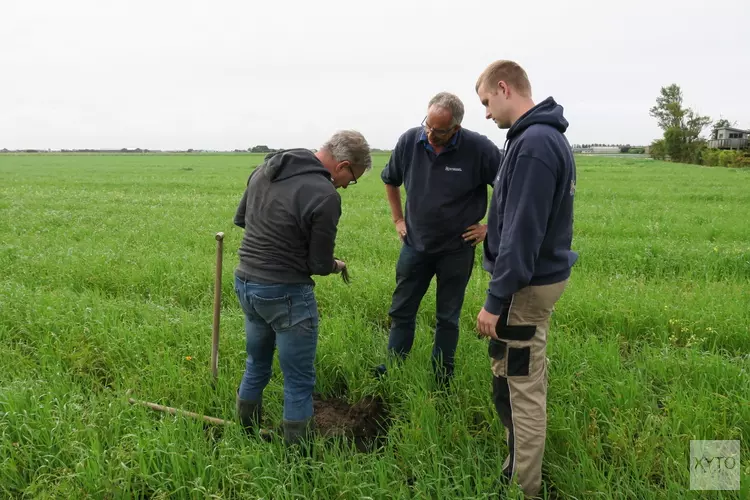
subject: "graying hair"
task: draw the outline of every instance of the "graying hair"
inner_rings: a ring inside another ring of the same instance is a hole
[[[345,130],[337,132],[327,140],[321,148],[327,150],[337,162],[348,161],[355,167],[363,168],[366,172],[371,169],[372,163],[369,144],[361,133],[353,130]]]
[[[460,125],[464,116],[464,106],[461,100],[456,95],[446,92],[440,92],[431,99],[428,105],[428,109],[434,105],[435,106],[450,111],[452,116],[453,125]]]

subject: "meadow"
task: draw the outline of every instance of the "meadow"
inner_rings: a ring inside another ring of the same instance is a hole
[[[385,358],[390,300],[399,248],[379,174],[388,156],[376,156],[373,171],[345,191],[336,255],[347,262],[353,280],[348,286],[336,275],[315,280],[321,318],[316,392],[352,402],[378,395],[388,407],[389,425],[379,448],[362,453],[344,440],[320,441],[309,461],[286,453],[280,441],[249,440],[237,426],[218,427],[128,404],[127,390],[136,398],[232,420],[235,391],[245,365],[243,317],[234,292],[232,274],[242,233],[231,221],[251,169],[261,161],[262,155],[0,155],[0,498],[488,498],[507,450],[503,428],[491,404],[491,381],[486,341],[477,338],[474,325],[488,281],[478,259],[463,309],[454,391],[444,394],[432,388],[430,358],[434,320],[434,282],[420,308],[416,345],[407,363],[380,382],[371,376],[371,368]],[[750,171],[671,164],[643,159],[579,157],[574,246],[581,255],[568,287],[554,314],[548,352],[550,360],[547,441],[544,468],[546,498],[615,499],[750,498],[750,251]],[[690,491],[690,439],[742,439],[742,491]],[[225,232],[218,384],[212,384],[210,368],[216,241],[218,231]],[[264,398],[269,426],[281,421],[282,379],[277,363]]]

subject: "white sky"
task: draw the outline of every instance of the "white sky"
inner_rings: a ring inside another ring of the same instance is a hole
[[[273,147],[318,147],[335,129],[354,128],[363,132],[373,147],[391,148],[404,129],[421,123],[429,97],[442,89],[459,94],[467,108],[463,126],[484,133],[501,146],[506,134],[486,120],[473,89],[477,76],[493,59],[516,59],[529,73],[536,102],[552,94],[565,108],[571,143],[648,143],[662,133],[648,113],[661,87],[675,82],[682,87],[686,105],[715,119],[722,115],[750,129],[750,3],[746,0],[703,1],[635,0],[616,2],[579,0],[481,1],[337,1],[121,0],[0,0],[0,148],[149,148],[244,149],[260,143]]]

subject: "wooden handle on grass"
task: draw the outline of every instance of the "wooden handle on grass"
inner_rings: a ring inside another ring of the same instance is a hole
[[[222,264],[223,252],[223,243],[224,233],[219,231],[216,235],[217,246],[216,261],[216,270],[214,290],[214,301],[213,322],[212,341],[211,368],[214,382],[218,381],[218,358],[219,336],[221,301]]]
[[[132,398],[128,398],[129,403],[140,405],[150,408],[156,411],[168,413],[175,415],[182,415],[198,419],[201,419],[209,423],[217,425],[233,425],[234,422],[221,419],[214,417],[203,415],[158,404],[144,401],[140,401]]]

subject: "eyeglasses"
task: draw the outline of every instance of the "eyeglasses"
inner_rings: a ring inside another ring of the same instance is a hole
[[[358,183],[355,175],[353,171],[349,165],[347,165],[346,168],[349,169],[350,172],[352,176],[352,180],[349,181],[348,185],[350,186]]]
[[[430,126],[426,123],[426,115],[420,124],[427,132],[431,132],[437,135],[446,135],[450,133],[454,130],[455,126],[453,126],[448,129],[437,129]]]

